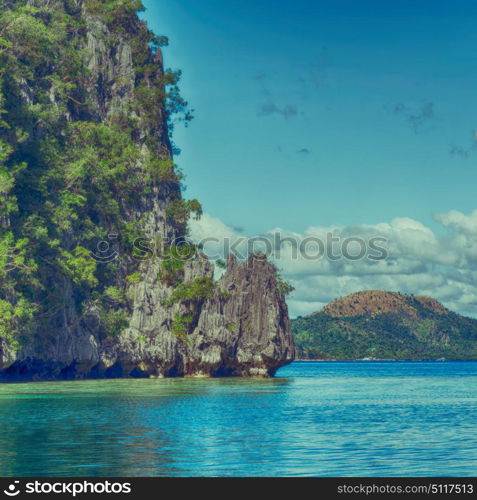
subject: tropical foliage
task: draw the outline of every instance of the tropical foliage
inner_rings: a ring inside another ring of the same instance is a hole
[[[139,0],[87,0],[85,6],[87,13],[101,20],[109,31],[107,42],[113,48],[120,38],[131,46],[135,76],[130,102],[99,121],[97,112],[98,86],[88,65],[87,20],[74,1],[56,0],[57,6],[32,7],[21,1],[1,3],[0,27],[0,336],[16,346],[25,336],[61,320],[60,313],[64,308],[69,284],[75,307],[80,315],[93,307],[98,310],[105,335],[127,326],[127,287],[135,282],[139,272],[137,262],[129,258],[99,266],[93,256],[97,244],[111,233],[120,235],[121,255],[130,255],[135,238],[141,233],[142,221],[130,217],[137,199],[144,199],[162,183],[175,209],[170,215],[170,223],[183,232],[189,212],[201,213],[199,202],[182,200],[180,186],[182,175],[175,167],[161,134],[179,116],[181,120],[190,121],[191,115],[178,89],[180,72],[161,71],[153,54],[168,41],[152,33],[136,14],[144,8]],[[145,150],[141,134],[146,136]]]
[[[464,317],[454,313],[442,314],[430,311],[415,301],[420,310],[418,316],[412,316],[402,313],[388,313],[369,316],[335,317],[322,313],[292,320],[292,330],[295,336],[299,359],[322,359],[353,360],[365,358],[399,360],[413,360],[446,358],[451,359],[477,359],[477,320]]]

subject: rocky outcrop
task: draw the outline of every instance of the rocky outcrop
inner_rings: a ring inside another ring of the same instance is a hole
[[[95,334],[99,319],[92,314],[89,319],[91,330],[81,329],[71,336],[58,339],[54,335],[50,342],[43,341],[40,346],[31,345],[16,353],[8,350],[2,351],[1,366],[4,379],[30,378],[39,379],[63,378],[142,377],[174,377],[273,376],[278,368],[292,362],[295,356],[295,347],[291,336],[287,305],[277,286],[275,268],[261,256],[253,256],[246,262],[239,262],[231,255],[227,271],[218,282],[215,293],[195,306],[194,319],[185,337],[179,337],[173,333],[171,326],[176,315],[190,311],[183,303],[168,308],[164,304],[173,292],[172,288],[166,287],[154,277],[155,265],[150,266],[144,280],[135,287],[135,305],[129,328],[116,338],[100,339]],[[186,264],[186,279],[191,280],[203,277],[213,278],[213,265],[203,256]]]
[[[137,274],[141,278],[130,284],[126,278],[130,256],[119,255],[121,263],[110,284],[123,286],[128,296],[129,327],[112,335],[104,335],[102,327],[102,319],[93,306],[81,311],[75,299],[74,283],[66,276],[56,280],[54,287],[63,295],[63,305],[48,327],[40,329],[18,348],[13,348],[7,339],[0,338],[0,377],[6,380],[102,377],[252,376],[273,376],[279,367],[291,362],[295,355],[286,302],[278,286],[275,268],[261,256],[253,256],[246,262],[238,262],[232,255],[228,261],[227,270],[207,296],[171,302],[178,283],[168,283],[160,279],[162,257],[155,255],[140,265]],[[101,17],[87,10],[82,0],[28,0],[30,5],[58,9],[74,9],[83,26],[80,34],[90,77],[84,89],[86,105],[71,105],[65,117],[65,121],[87,120],[106,123],[127,112],[137,125],[133,136],[144,157],[159,152],[172,156],[165,110],[158,106],[153,120],[143,120],[131,103],[136,97],[138,77],[132,55],[142,43],[143,63],[149,65],[147,85],[142,82],[143,90],[149,85],[153,88],[164,75],[161,50],[152,51],[148,44],[134,38],[143,23],[136,17],[130,19],[127,29],[114,33],[114,44],[110,30]],[[129,206],[118,199],[125,221],[140,221],[143,234],[148,238],[175,241],[184,237],[185,228],[170,221],[166,213],[172,202],[181,199],[179,183],[159,181],[150,185],[146,195],[139,196]],[[215,266],[200,253],[184,263],[179,282],[187,284],[202,279],[213,280]],[[25,95],[34,100],[35,89],[26,85]],[[143,176],[140,164],[136,175]]]
[[[134,311],[130,329],[116,341],[103,345],[99,353],[100,362],[95,369],[99,374],[129,376],[150,376],[154,377],[175,376],[272,376],[280,366],[290,363],[294,358],[294,346],[289,332],[290,328],[286,303],[277,289],[274,267],[259,257],[252,257],[246,262],[239,262],[233,257],[229,257],[227,273],[220,279],[215,293],[198,305],[186,338],[179,338],[170,331],[171,317],[185,306],[179,304],[171,311],[162,305],[168,295],[165,289],[146,280],[138,286],[136,293],[138,307]],[[187,273],[190,280],[213,275],[213,267],[203,256],[196,261],[189,263]]]

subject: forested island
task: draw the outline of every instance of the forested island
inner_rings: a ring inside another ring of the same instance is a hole
[[[169,40],[152,32],[138,14],[144,8],[139,0],[0,0],[0,374],[4,380],[96,377],[269,376],[295,358],[286,303],[275,268],[260,256],[251,256],[248,262],[239,262],[231,255],[222,279],[214,280],[214,266],[197,247],[186,241],[188,219],[202,214],[200,202],[182,198],[183,173],[175,166],[171,137],[174,121],[188,121],[193,117],[178,87],[181,72],[164,69],[161,49]]]
[[[376,290],[356,293],[334,301],[319,312],[306,317],[301,317],[292,321],[292,330],[295,336],[299,359],[336,360],[380,359],[385,360],[434,360],[438,359],[469,360],[477,359],[477,320],[462,316],[447,309],[434,299]]]

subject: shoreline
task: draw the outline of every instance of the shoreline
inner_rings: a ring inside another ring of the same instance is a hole
[[[293,362],[323,362],[346,363],[350,363],[361,362],[365,363],[380,362],[386,362],[393,363],[398,362],[421,363],[425,362],[428,363],[435,363],[458,362],[477,362],[477,358],[475,359],[449,359],[444,359],[339,359],[297,359]]]

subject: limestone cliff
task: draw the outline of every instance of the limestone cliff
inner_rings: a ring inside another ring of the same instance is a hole
[[[0,137],[12,158],[0,163],[12,180],[4,198],[19,206],[0,214],[0,235],[9,243],[12,254],[0,255],[8,263],[21,254],[22,267],[5,264],[1,288],[0,327],[0,373],[3,378],[161,377],[166,376],[270,376],[295,357],[285,297],[280,293],[275,268],[260,256],[253,256],[245,263],[230,256],[225,274],[218,282],[213,281],[214,267],[197,248],[168,275],[164,264],[173,249],[182,246],[187,232],[186,221],[191,209],[199,210],[195,204],[182,199],[179,175],[173,170],[168,124],[174,106],[181,111],[185,104],[178,95],[175,78],[164,71],[160,45],[136,14],[139,2],[128,0],[31,0],[0,2],[3,46],[0,57],[10,57],[3,65],[0,105],[5,102],[3,118],[10,130],[24,131],[25,139],[6,131]],[[138,240],[161,241],[163,251],[147,253],[147,258],[134,258]],[[101,240],[109,244],[110,235],[118,243],[117,256],[103,260],[96,250]],[[20,161],[26,174],[11,174],[14,163]],[[64,38],[51,41],[52,34],[64,30]]]

